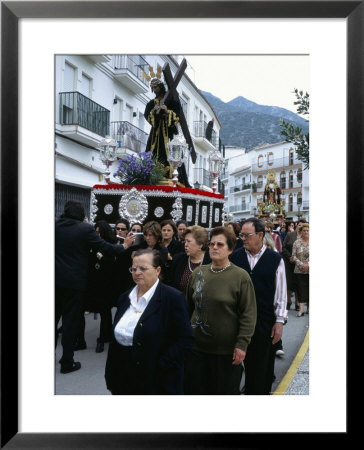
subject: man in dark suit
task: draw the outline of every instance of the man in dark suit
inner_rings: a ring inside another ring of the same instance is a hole
[[[105,372],[106,385],[113,395],[140,395],[183,394],[184,374],[184,361],[186,356],[193,347],[193,334],[187,310],[187,304],[184,295],[179,291],[159,281],[162,261],[159,251],[148,249],[137,250],[133,258],[132,273],[136,287],[122,294],[118,301],[118,308],[115,316],[113,338],[110,343]]]
[[[56,338],[57,344],[57,325],[62,315],[62,340],[63,354],[60,360],[61,368],[61,373],[68,373],[80,369],[81,365],[79,362],[74,362],[74,346],[77,335],[77,329],[79,322],[86,283],[88,259],[91,250],[105,254],[119,255],[134,242],[135,237],[131,235],[127,237],[122,245],[114,245],[106,242],[97,234],[92,225],[84,222],[85,212],[81,202],[69,201],[65,204],[64,212],[55,225],[55,316]]]

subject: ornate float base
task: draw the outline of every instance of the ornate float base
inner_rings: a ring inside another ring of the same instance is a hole
[[[224,198],[223,194],[216,194],[200,190],[182,187],[165,186],[161,185],[157,186],[107,184],[109,185],[94,185],[91,195],[91,214],[90,219],[93,224],[99,220],[104,220],[113,225],[120,217],[126,219],[131,223],[136,222],[145,223],[152,220],[160,221],[170,219],[176,222],[182,219],[187,221],[189,225],[199,225],[209,229],[218,226],[222,225]]]

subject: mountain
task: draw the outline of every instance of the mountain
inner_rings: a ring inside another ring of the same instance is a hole
[[[212,94],[204,91],[200,91],[209,102],[214,109],[221,123],[220,137],[223,144],[236,146],[245,148],[248,150],[261,145],[267,144],[272,144],[284,141],[283,136],[280,135],[280,119],[282,118],[302,128],[304,132],[308,132],[308,123],[300,116],[286,109],[274,106],[270,106],[260,105],[245,98],[240,96],[226,103]]]

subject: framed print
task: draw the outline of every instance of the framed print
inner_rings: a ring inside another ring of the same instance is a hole
[[[345,254],[340,256],[347,269],[339,272],[347,287],[347,295],[360,293],[358,281],[362,275],[363,264],[352,263],[354,251],[362,253],[363,205],[363,176],[364,114],[363,109],[364,85],[364,1],[261,1],[111,1],[107,2],[9,1],[1,2],[1,229],[1,265],[2,269],[1,302],[1,448],[10,448],[214,448],[258,448],[267,440],[276,440],[274,425],[263,432],[229,428],[227,432],[221,431],[214,432],[196,422],[193,430],[175,432],[168,425],[156,431],[151,428],[128,431],[121,427],[123,432],[105,430],[106,416],[100,419],[100,429],[92,428],[92,432],[78,432],[76,424],[74,430],[58,432],[42,430],[42,423],[38,423],[38,431],[23,431],[19,420],[21,399],[25,393],[19,390],[19,371],[23,369],[31,372],[36,379],[44,368],[39,362],[44,356],[36,343],[48,339],[37,332],[37,324],[33,322],[25,338],[34,342],[34,352],[30,361],[31,369],[19,363],[19,337],[23,332],[27,319],[17,320],[20,315],[18,297],[25,294],[23,285],[19,284],[25,274],[21,259],[24,245],[30,242],[34,255],[34,265],[30,262],[29,270],[39,271],[43,268],[37,266],[39,255],[49,243],[42,235],[42,216],[48,214],[43,209],[42,199],[48,188],[42,160],[38,159],[33,167],[24,167],[24,159],[20,158],[20,146],[27,152],[33,152],[35,160],[38,146],[47,132],[47,117],[40,118],[30,114],[27,120],[39,129],[39,141],[19,134],[24,117],[19,106],[21,91],[19,87],[21,73],[27,69],[18,62],[24,58],[20,31],[22,22],[63,20],[70,24],[77,19],[110,21],[110,32],[118,19],[127,20],[157,21],[158,25],[175,20],[192,20],[196,24],[212,20],[214,34],[202,36],[207,43],[218,30],[219,21],[223,20],[232,24],[241,19],[255,23],[260,20],[311,20],[346,21],[346,108],[346,159],[343,155],[345,173],[330,173],[330,184],[324,187],[329,195],[341,199],[328,213],[326,225],[340,228],[340,243],[345,242],[350,252],[347,259]],[[24,204],[20,194],[25,189],[22,174],[31,172],[34,182],[34,205]],[[206,413],[208,401],[200,398],[189,403],[189,407],[199,417]],[[293,400],[286,397],[283,401],[286,405],[285,416],[272,417],[272,422],[287,420]],[[45,60],[41,61],[34,47],[34,66],[41,78]],[[35,233],[20,233],[28,223],[39,223]],[[88,398],[84,400],[90,410],[99,413],[95,400]],[[349,438],[347,430],[339,430],[336,440]],[[177,414],[174,403],[169,402],[167,411],[169,415]],[[144,418],[143,409],[131,408],[130,413]],[[328,346],[335,345],[336,340],[344,337],[335,335],[326,342]],[[354,222],[359,232],[342,232]],[[182,39],[189,31],[181,25],[177,32]],[[327,135],[336,134],[336,129],[324,128],[321,132]],[[327,167],[330,172],[330,149],[322,148],[328,159]],[[299,436],[301,441],[312,437],[309,431]],[[346,179],[346,198],[341,202],[345,186],[339,183]],[[216,405],[216,413],[223,420],[224,412]],[[37,309],[38,299],[34,294],[30,300]],[[74,49],[78,52],[79,40],[74,36]],[[271,411],[276,407],[265,403],[263,407]],[[332,367],[327,367],[327,377],[332,377]],[[48,295],[39,284],[39,295]],[[158,35],[154,47],[159,54]],[[48,283],[51,278],[48,273],[43,280]],[[331,261],[323,260],[321,264],[332,265]],[[123,38],[123,30],[121,26],[118,37]],[[65,51],[58,46],[53,53]],[[346,312],[344,298],[341,311]],[[44,95],[53,95],[48,88]],[[35,102],[39,93],[33,91]],[[179,45],[179,51],[183,54],[183,45]],[[321,438],[316,431],[314,440]],[[144,403],[153,406],[148,398]],[[287,36],[287,40],[294,40],[294,36]],[[48,35],[44,33],[43,40],[47,41]],[[54,261],[45,261],[50,267]],[[244,400],[239,408],[245,409]],[[35,401],[34,415],[38,406]],[[50,418],[54,412],[47,411]],[[324,301],[324,295],[320,295],[320,300]],[[287,423],[287,432],[291,431]]]

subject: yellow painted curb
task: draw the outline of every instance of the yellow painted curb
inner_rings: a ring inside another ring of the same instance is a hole
[[[284,395],[293,379],[297,372],[306,353],[309,346],[309,331],[308,329],[303,342],[301,346],[292,363],[284,377],[280,383],[272,394],[273,395]]]

